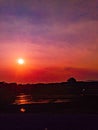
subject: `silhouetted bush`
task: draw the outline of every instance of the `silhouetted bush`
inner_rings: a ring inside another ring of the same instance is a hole
[[[68,79],[67,82],[70,83],[76,83],[76,79],[72,77]]]

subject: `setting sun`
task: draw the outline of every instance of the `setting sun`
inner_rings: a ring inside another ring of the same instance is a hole
[[[18,59],[18,62],[17,60],[18,64],[24,64],[24,59],[20,58],[22,59]]]

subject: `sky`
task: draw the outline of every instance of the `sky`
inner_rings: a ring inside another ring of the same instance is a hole
[[[12,82],[23,83],[28,83],[51,82],[62,82],[66,81],[69,77],[74,77],[78,80],[98,80],[98,0],[0,0],[0,81]],[[17,58],[23,58],[25,62],[22,66],[17,63]]]

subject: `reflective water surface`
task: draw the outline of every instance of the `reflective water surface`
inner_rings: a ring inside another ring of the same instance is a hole
[[[32,96],[31,95],[27,95],[23,93],[21,93],[21,94],[16,96],[15,102],[13,104],[21,105],[22,104],[32,104],[33,103]]]
[[[59,103],[66,102],[70,102],[71,99],[69,98],[49,98],[51,97],[47,98],[34,98],[32,95],[28,94],[20,93],[21,94],[17,95],[15,101],[12,103],[17,105],[28,104],[32,104],[39,103],[37,104],[41,103],[39,104],[44,103]]]

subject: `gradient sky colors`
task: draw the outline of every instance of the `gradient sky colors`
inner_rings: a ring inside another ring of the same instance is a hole
[[[24,83],[47,82],[57,82],[66,81],[69,77],[74,76],[78,80],[98,80],[98,0],[0,0],[0,81]],[[22,67],[16,62],[18,58],[24,58],[25,63]]]

